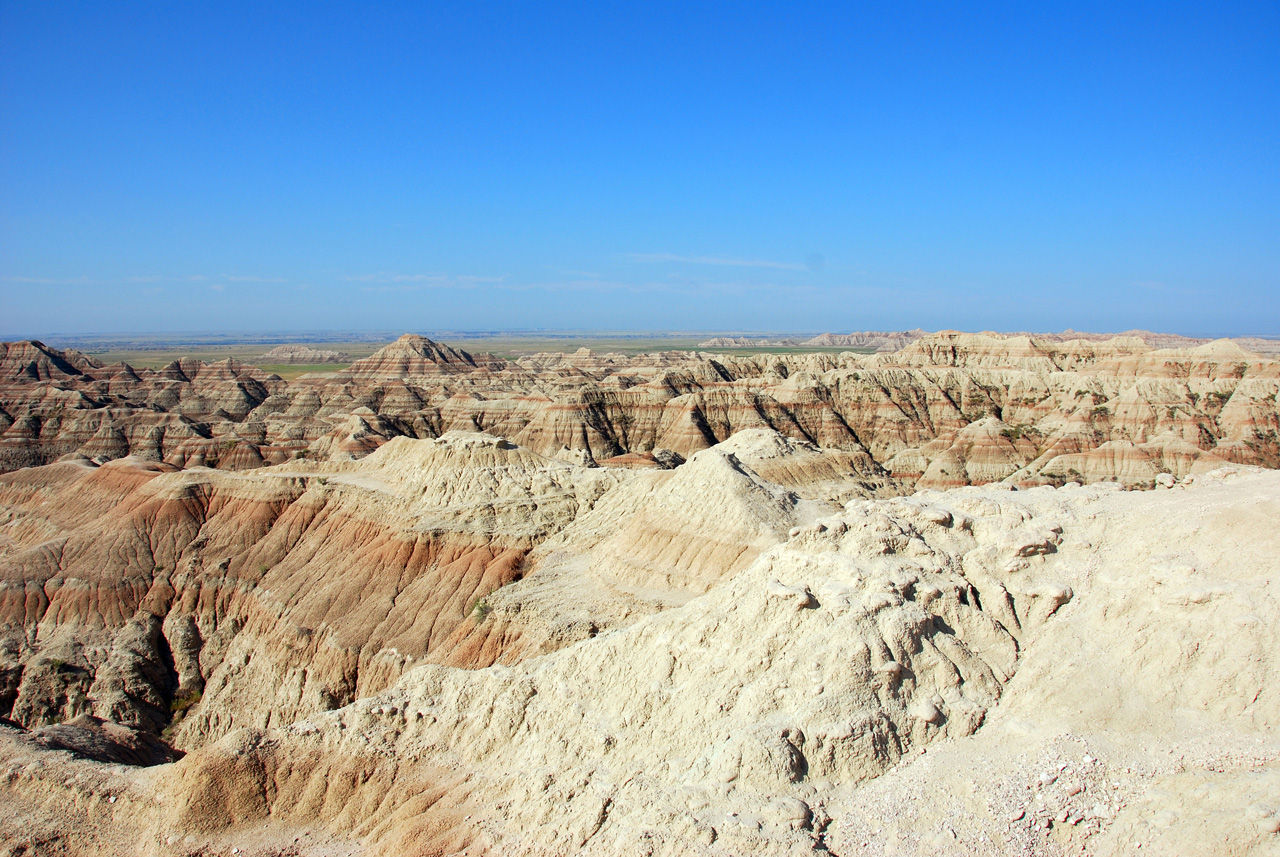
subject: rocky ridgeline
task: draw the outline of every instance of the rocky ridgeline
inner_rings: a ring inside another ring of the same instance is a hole
[[[352,460],[368,454],[394,437],[433,438],[453,430],[486,431],[544,455],[639,466],[658,453],[686,458],[745,429],[761,427],[858,458],[864,471],[909,487],[946,487],[1006,480],[1025,485],[1106,480],[1149,486],[1163,472],[1177,477],[1225,463],[1280,466],[1280,362],[1221,341],[1184,349],[1154,349],[1139,338],[1053,341],[1021,336],[941,333],[924,336],[892,354],[721,355],[681,352],[634,356],[589,353],[541,354],[510,363],[408,335],[335,374],[287,382],[231,359],[211,364],[185,359],[155,371],[109,366],[32,342],[6,344],[0,363],[0,471],[45,464],[70,455],[101,461],[130,456],[177,466],[242,470],[294,460]]]
[[[317,349],[301,345],[282,345],[268,351],[257,358],[256,362],[266,365],[284,364],[295,365],[343,364],[351,362],[351,356],[345,352]]]

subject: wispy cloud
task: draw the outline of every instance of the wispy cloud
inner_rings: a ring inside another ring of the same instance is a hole
[[[589,279],[600,279],[603,275],[598,272],[570,269],[565,269],[548,266],[547,270],[565,276],[586,278]]]
[[[380,272],[367,274],[351,275],[345,278],[348,282],[365,283],[443,283],[448,281],[447,276],[436,274],[405,274],[390,272]]]
[[[805,264],[711,256],[691,256],[668,253],[630,253],[625,255],[630,261],[649,263],[675,263],[720,266],[802,271],[808,269]]]
[[[380,272],[369,274],[352,275],[345,278],[348,282],[367,284],[362,287],[362,291],[370,293],[412,292],[427,289],[445,288],[468,289],[487,284],[496,284],[504,282],[505,277],[492,277],[469,275],[427,274],[409,274],[393,272]]]
[[[125,285],[151,285],[169,283],[202,283],[214,280],[226,283],[278,284],[289,282],[285,278],[264,277],[249,275],[221,275],[214,277],[198,274],[177,276],[169,275],[135,275],[101,278],[93,278],[85,276],[73,277],[48,277],[6,276],[0,277],[0,282],[36,285],[97,285],[102,286]]]
[[[644,283],[633,283],[597,278],[587,279],[574,279],[527,283],[512,286],[512,290],[523,291],[571,292],[593,292],[598,293],[621,292],[644,292],[656,290],[654,286]],[[664,284],[657,284],[657,289],[665,289]]]
[[[0,281],[19,284],[40,285],[89,285],[101,283],[85,277],[65,278],[52,278],[17,276],[0,277]]]

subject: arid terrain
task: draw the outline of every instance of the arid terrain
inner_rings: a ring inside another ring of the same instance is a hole
[[[1280,359],[1228,340],[1175,344],[1137,336],[1078,338],[907,331],[818,344],[880,352],[751,353],[727,351],[541,353],[509,359],[408,335],[351,362],[335,349],[261,349],[264,363],[323,367],[290,379],[234,359],[137,368],[23,340],[0,348],[0,854],[320,855],[1280,854]]]

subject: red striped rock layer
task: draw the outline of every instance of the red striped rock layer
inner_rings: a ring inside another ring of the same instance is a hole
[[[184,471],[130,459],[99,467],[71,461],[0,477],[0,501],[11,532],[0,560],[0,714],[32,727],[90,714],[155,734],[165,727],[178,745],[193,745],[244,725],[267,726],[337,706],[386,687],[409,664],[442,646],[482,596],[520,578],[527,551],[614,484],[612,474],[549,461],[494,439],[445,439],[422,451],[391,444],[353,473],[269,472],[247,477],[210,470]]]

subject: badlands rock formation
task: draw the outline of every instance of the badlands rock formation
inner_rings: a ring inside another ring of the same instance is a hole
[[[918,329],[907,331],[863,331],[846,334],[825,333],[807,340],[803,344],[808,346],[872,348],[882,352],[890,352],[900,350],[916,340],[926,335],[925,331]]]
[[[805,486],[803,461],[822,454],[761,430],[698,454],[672,472],[593,468],[547,459],[486,434],[450,434],[436,441],[398,439],[359,462],[276,466],[244,473],[177,471],[135,460],[63,463],[5,476],[5,617],[10,726],[0,726],[0,837],[13,853],[262,854],[990,854],[1273,853],[1280,828],[1280,662],[1279,473],[1230,467],[1137,493],[1113,484],[1013,491],[1007,484],[830,503],[767,482],[743,460],[749,455]],[[162,740],[188,752],[177,762],[164,763]],[[832,469],[812,469],[827,494]]]
[[[1078,339],[1094,341],[1106,341],[1117,338],[1137,338],[1154,348],[1187,348],[1210,343],[1210,339],[1181,336],[1176,334],[1160,333],[1144,330],[1132,330],[1114,334],[1085,333],[1069,329],[1058,334],[1039,334],[1029,333],[1024,335],[1060,342]],[[1267,339],[1255,337],[1236,337],[1229,340],[1246,350],[1268,355],[1280,355],[1280,339]]]
[[[1074,340],[1105,341],[1120,338],[1137,338],[1151,347],[1161,349],[1188,348],[1206,344],[1212,340],[1143,330],[1131,330],[1119,333],[1089,333],[1068,329],[1060,333],[1023,333],[1015,335],[1032,337],[1048,342],[1065,342]],[[870,347],[882,352],[896,351],[927,335],[924,330],[916,329],[910,331],[890,332],[866,331],[843,334],[824,333],[800,343],[806,346],[842,346],[864,348]],[[1265,355],[1280,355],[1280,338],[1236,337],[1231,340],[1243,349]],[[755,343],[748,340],[735,340],[717,339],[700,344],[707,347],[742,347],[759,344],[766,345],[766,341]]]
[[[710,348],[776,347],[794,346],[798,344],[796,340],[788,338],[783,338],[772,340],[766,338],[754,339],[747,337],[715,337],[699,343],[699,347]]]
[[[511,364],[408,336],[336,376],[287,383],[240,364],[181,361],[149,374],[22,342],[3,352],[6,455],[36,463],[0,475],[0,838],[8,853],[255,854],[1002,854],[1271,854],[1280,844],[1280,583],[1280,474],[1276,455],[1278,365],[1227,342],[1163,352],[1134,339],[1053,344],[1029,338],[936,334],[894,355],[727,358],[708,355],[540,355]]]
[[[345,352],[317,349],[301,345],[282,345],[268,351],[256,359],[259,363],[268,365],[277,364],[345,364],[351,361],[350,355]]]
[[[453,430],[489,432],[542,455],[589,462],[668,451],[685,458],[749,428],[769,428],[797,440],[848,453],[906,487],[949,487],[1010,478],[1023,485],[1106,480],[1149,486],[1163,472],[1177,477],[1225,463],[1280,466],[1279,362],[1221,341],[1187,349],[1154,350],[1138,339],[1054,342],[1025,337],[943,333],[926,336],[893,354],[720,355],[684,352],[649,355],[543,354],[508,363],[408,335],[338,373],[285,381],[238,362],[177,361],[158,371],[99,365],[83,355],[28,342],[8,344],[0,356],[0,471],[51,463],[71,453],[100,461],[130,456],[180,467],[203,465],[238,471],[297,459],[358,460],[394,437],[433,438]]]

